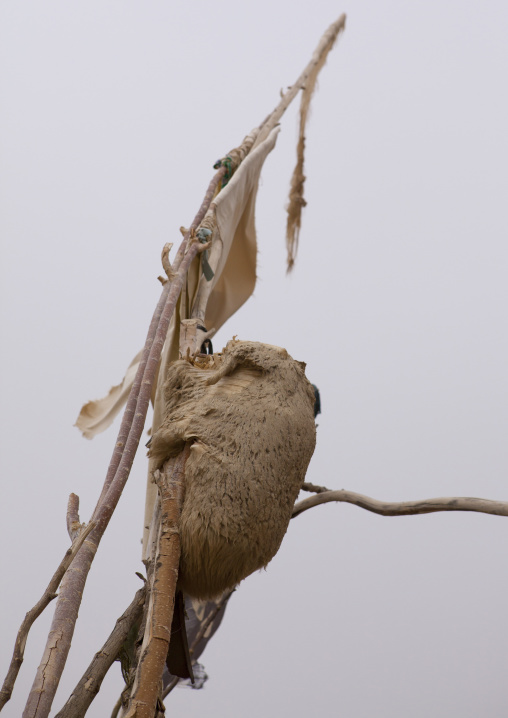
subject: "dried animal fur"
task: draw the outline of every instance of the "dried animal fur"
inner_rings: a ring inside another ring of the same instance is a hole
[[[345,29],[345,17],[343,16],[335,26],[328,39],[328,43],[316,60],[306,79],[305,84],[301,97],[299,134],[297,148],[297,162],[294,169],[290,185],[289,203],[287,209],[286,243],[287,249],[287,272],[291,271],[294,265],[298,248],[301,225],[301,218],[302,210],[307,204],[304,198],[304,186],[306,178],[304,171],[305,139],[305,131],[310,109],[310,104],[317,82],[318,76],[327,59],[329,53],[333,48],[339,33]]]
[[[185,469],[185,494],[180,529],[182,550],[179,583],[183,591],[198,599],[212,598],[233,587],[250,574],[266,565],[276,553],[288,526],[293,508],[315,446],[314,392],[304,373],[305,365],[292,359],[283,348],[253,342],[239,342],[232,340],[222,354],[196,358],[193,364],[181,359],[170,367],[165,387],[166,415],[163,423],[152,439],[149,453],[161,465],[168,458],[179,453],[186,442],[193,442]]]

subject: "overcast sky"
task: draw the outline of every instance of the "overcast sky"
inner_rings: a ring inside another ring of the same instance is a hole
[[[2,561],[0,672],[3,681],[19,622],[39,597],[68,545],[64,513],[70,491],[81,496],[81,520],[88,520],[102,485],[119,422],[89,443],[72,427],[82,403],[108,392],[141,346],[159,293],[160,251],[166,241],[179,242],[178,228],[191,222],[214,170],[212,166],[277,104],[280,90],[297,79],[325,28],[344,11],[348,25],[322,72],[307,132],[307,199],[297,265],[291,277],[285,275],[284,212],[297,135],[297,105],[286,113],[277,145],[264,167],[257,209],[259,279],[254,296],[227,324],[213,342],[219,350],[232,335],[284,346],[295,359],[307,362],[307,375],[321,390],[323,411],[307,480],[392,501],[457,495],[506,500],[508,409],[508,221],[506,213],[508,152],[508,7],[506,2],[351,0],[344,6],[328,0],[177,2],[3,0],[0,6],[1,118],[2,490],[0,532]],[[464,512],[385,519],[349,505],[326,505],[293,520],[280,551],[267,570],[246,579],[229,604],[224,623],[202,658],[210,678],[203,690],[175,689],[166,707],[174,716],[321,716],[413,718],[505,716],[507,711],[508,628],[507,519]],[[56,713],[138,587],[146,463],[142,450],[90,573],[68,664],[54,705]],[[19,717],[43,649],[53,609],[48,609],[30,633],[26,656],[6,717]],[[123,685],[117,663],[88,714],[107,717]]]

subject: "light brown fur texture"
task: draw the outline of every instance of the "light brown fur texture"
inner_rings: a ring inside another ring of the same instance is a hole
[[[292,359],[284,349],[265,344],[232,340],[222,354],[196,359],[194,364],[181,359],[170,367],[165,387],[166,419],[151,441],[150,454],[161,465],[166,459],[179,453],[186,442],[193,442],[185,470],[185,496],[180,525],[182,550],[179,584],[183,591],[198,599],[212,598],[233,587],[251,573],[265,566],[277,552],[289,524],[291,513],[315,447],[314,392],[304,373],[305,365]]]

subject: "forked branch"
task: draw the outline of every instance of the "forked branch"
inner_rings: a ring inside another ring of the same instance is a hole
[[[66,551],[65,555],[40,599],[27,613],[18,631],[12,659],[0,693],[0,710],[10,700],[15,682],[24,658],[24,654],[27,638],[31,627],[37,618],[57,595],[57,591],[63,577],[73,561],[83,543],[95,526],[95,522],[91,522],[88,526],[84,527],[74,540],[72,546]]]
[[[76,718],[76,716],[84,716],[100,688],[103,680],[109,669],[117,658],[130,632],[141,618],[145,599],[145,587],[138,590],[132,602],[116,623],[115,627],[105,643],[95,656],[64,706],[54,718]]]

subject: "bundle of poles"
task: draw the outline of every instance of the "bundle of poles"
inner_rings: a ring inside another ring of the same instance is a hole
[[[58,598],[44,653],[25,706],[23,718],[46,718],[49,714],[69,652],[87,577],[101,540],[117,505],[129,475],[144,427],[150,400],[169,326],[192,262],[196,256],[210,248],[210,242],[202,243],[196,233],[221,186],[229,168],[223,164],[213,176],[201,205],[190,227],[185,234],[171,266],[168,261],[168,248],[163,249],[163,264],[167,277],[149,327],[142,356],[128,400],[100,496],[88,524],[81,524],[78,516],[79,498],[71,493],[67,514],[67,526],[72,543],[40,600],[27,614],[17,636],[12,661],[0,693],[0,711],[10,698],[23,659],[28,632],[32,624],[53,599]],[[151,532],[156,537],[152,558],[149,562],[147,584],[138,594],[120,621],[125,629],[138,614],[143,603],[147,605],[144,638],[125,716],[155,716],[160,695],[161,679],[168,647],[180,553],[178,519],[182,502],[186,448],[180,456],[167,462],[158,476],[159,502]],[[310,61],[297,80],[282,97],[276,108],[229,156],[234,155],[239,165],[247,155],[267,137],[300,91],[310,100],[317,76],[345,23],[343,14],[323,35]],[[199,351],[201,338],[196,328],[199,322],[195,318],[180,337],[180,356],[192,355]],[[100,681],[98,687],[86,691],[86,701],[79,705],[74,692],[59,716],[83,716],[100,686]],[[290,229],[293,239],[299,230],[299,215],[294,213]],[[159,567],[158,571],[152,571],[155,562]],[[303,134],[307,112],[303,116]],[[116,658],[112,651],[110,665]]]

